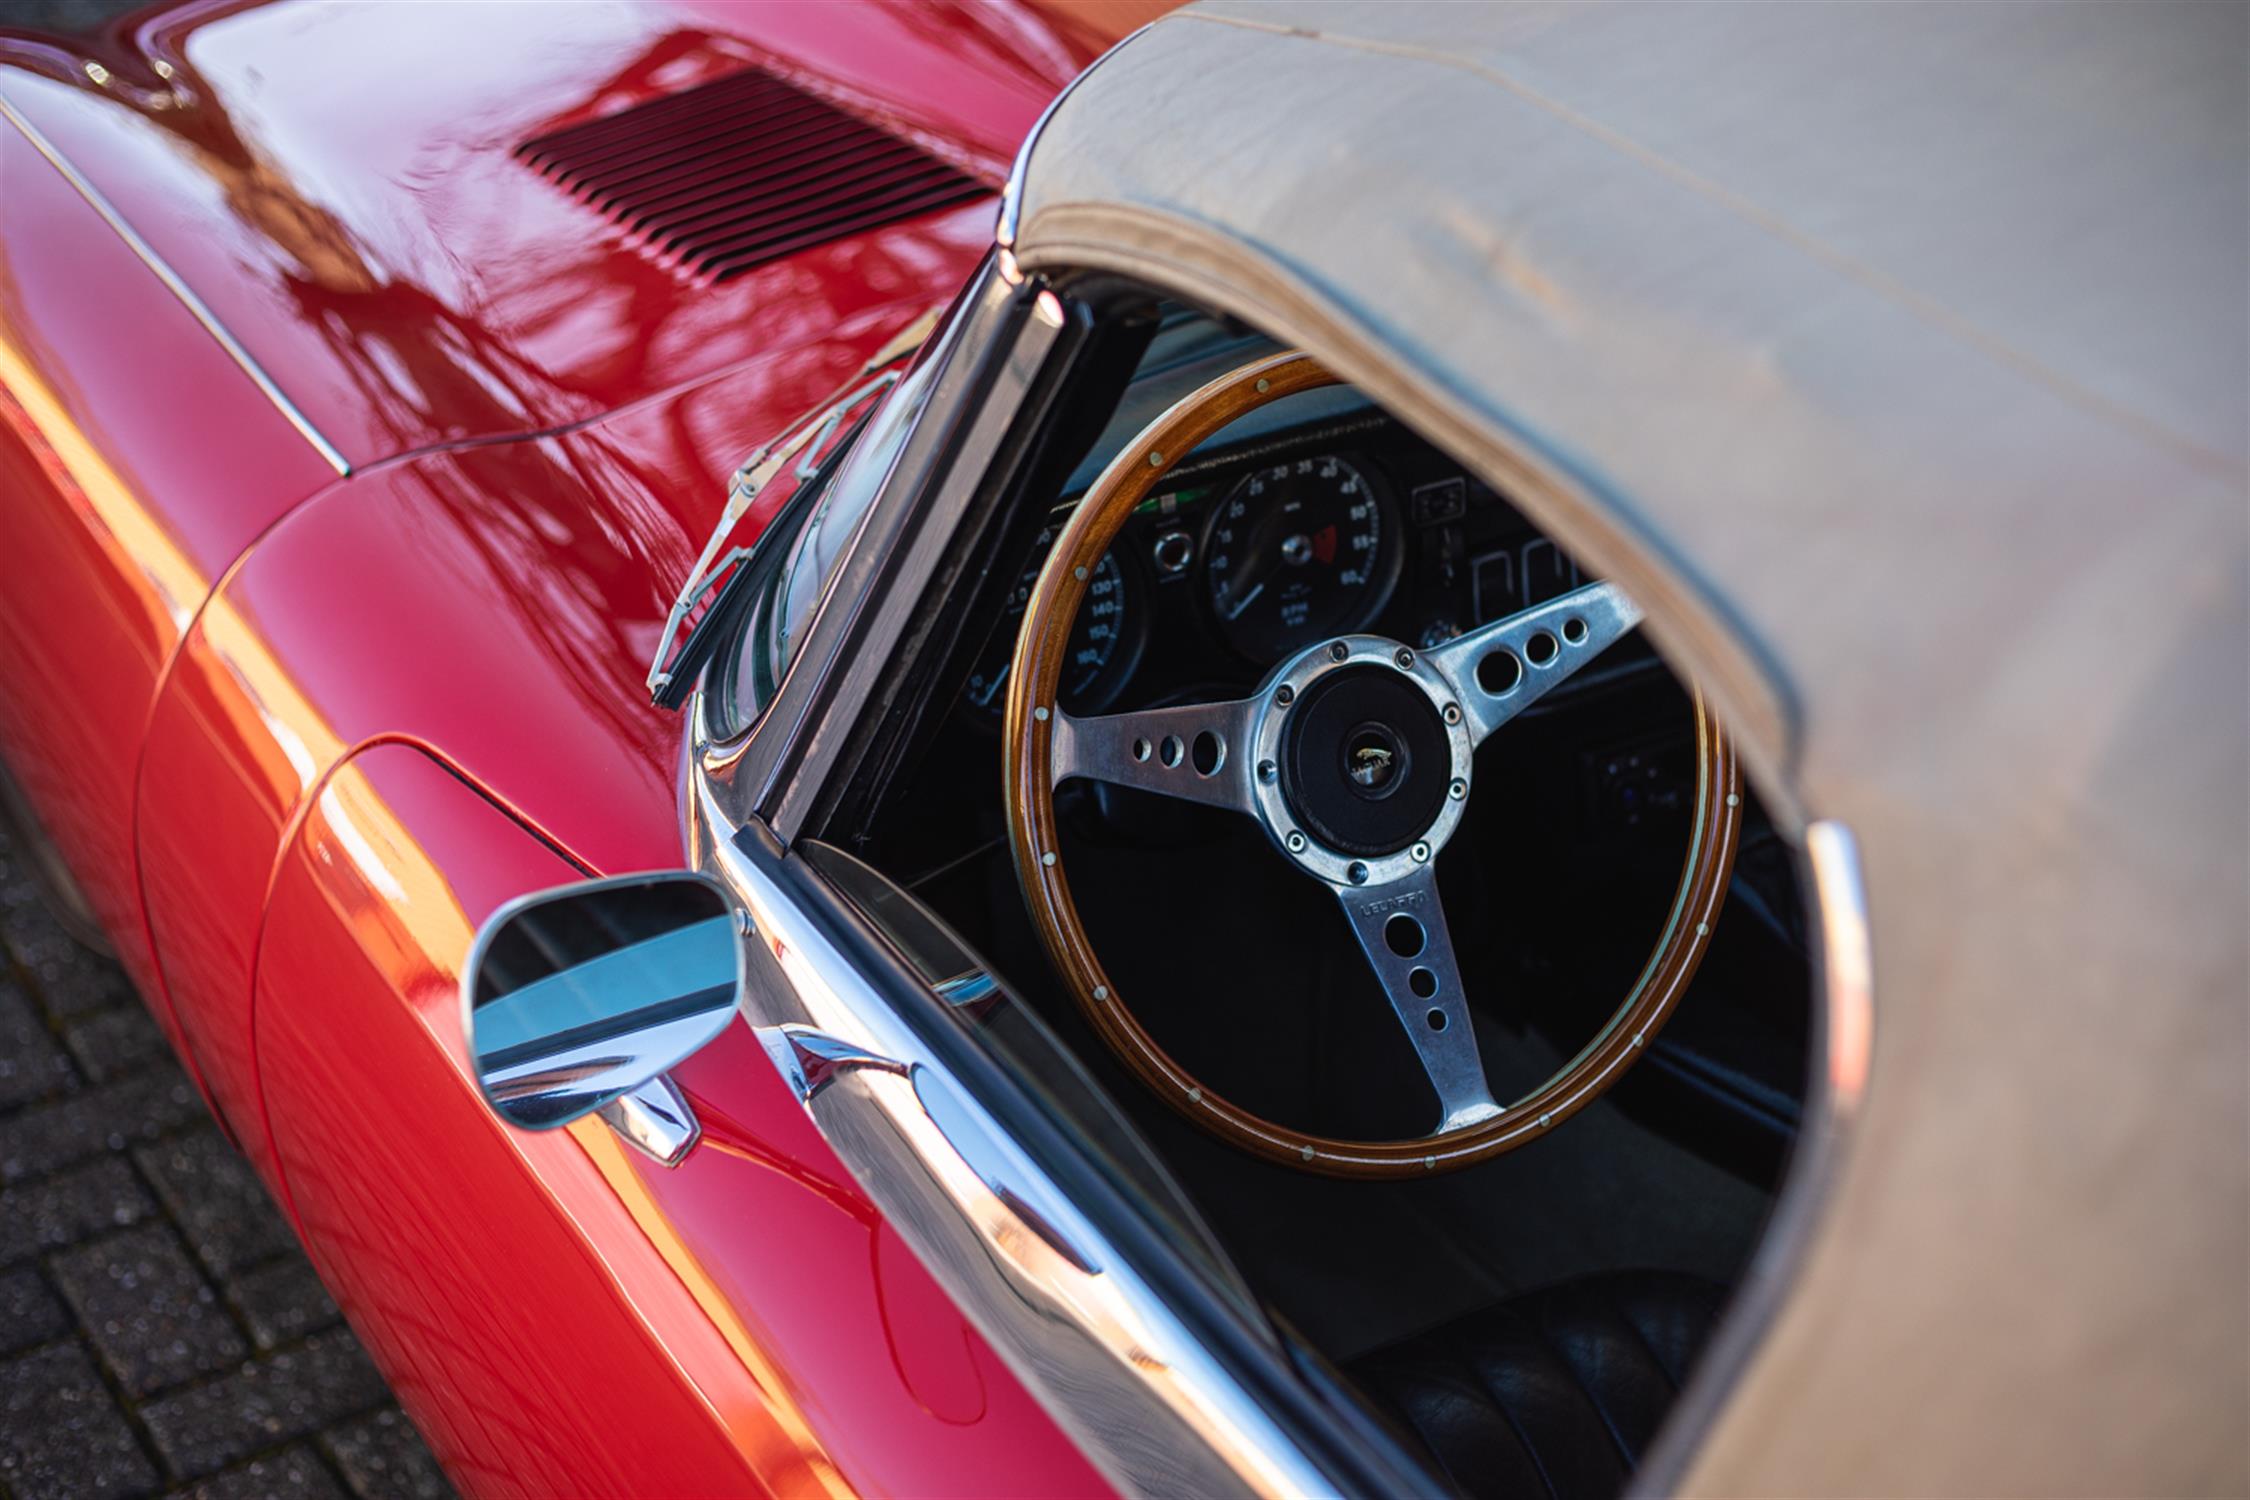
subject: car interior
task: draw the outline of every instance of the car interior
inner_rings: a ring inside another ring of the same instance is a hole
[[[1669,1020],[1603,1095],[1546,1134],[1462,1170],[1374,1181],[1320,1175],[1245,1153],[1154,1095],[1102,1040],[1041,943],[1011,851],[1002,777],[1003,710],[1019,626],[1055,534],[1112,456],[1183,394],[1278,347],[1253,329],[1175,301],[1111,292],[1037,444],[989,499],[969,567],[930,626],[897,748],[835,808],[819,835],[905,888],[963,938],[1124,1115],[1280,1328],[1338,1371],[1467,1493],[1614,1494],[1640,1459],[1767,1223],[1806,1094],[1811,967],[1794,853],[1744,784],[1739,849],[1701,965]],[[1060,706],[1078,716],[1244,696],[1285,656],[1335,635],[1365,631],[1423,651],[1589,583],[1579,564],[1495,490],[1347,385],[1263,405],[1175,464],[1093,569],[1062,660]],[[1100,781],[1071,779],[1054,789],[1061,850],[1089,939],[1146,1030],[1189,1074],[1258,1115],[1321,1136],[1400,1141],[1432,1133],[1438,1097],[1330,891],[1281,859],[1256,824],[1232,812]],[[1636,632],[1533,704],[1476,751],[1476,795],[1434,865],[1485,1072],[1496,1100],[1524,1097],[1582,1051],[1633,986],[1673,900],[1695,803],[1696,744],[1690,692]]]

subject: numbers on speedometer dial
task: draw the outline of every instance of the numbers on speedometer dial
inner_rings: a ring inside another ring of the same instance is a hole
[[[1213,514],[1204,546],[1209,599],[1219,629],[1233,647],[1255,662],[1267,663],[1321,635],[1360,629],[1380,610],[1397,575],[1399,547],[1384,506],[1367,475],[1341,456],[1324,455],[1267,466],[1244,475]]]
[[[1059,699],[1065,710],[1078,713],[1096,712],[1108,705],[1132,670],[1138,652],[1140,623],[1131,610],[1125,573],[1114,554],[1105,554],[1095,569],[1068,640],[1061,676]],[[1003,704],[1017,634],[1032,591],[1058,530],[1051,526],[1038,533],[1028,562],[1006,603],[1002,621],[967,682],[964,695],[973,707],[997,718]]]

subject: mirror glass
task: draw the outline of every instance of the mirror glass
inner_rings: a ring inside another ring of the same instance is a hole
[[[728,897],[706,876],[681,873],[588,882],[527,898],[497,912],[478,936],[464,985],[469,1045],[486,1098],[503,1118],[522,1129],[547,1129],[564,1125],[673,1068],[713,1039],[733,1017],[743,979],[744,957]]]

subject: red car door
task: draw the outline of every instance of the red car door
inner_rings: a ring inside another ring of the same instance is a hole
[[[257,1046],[286,1198],[318,1267],[453,1478],[473,1492],[943,1494],[974,1472],[981,1492],[1059,1495],[1099,1492],[1102,1483],[883,1223],[740,1024],[677,1073],[704,1134],[676,1169],[643,1158],[593,1117],[544,1135],[508,1130],[481,1101],[462,1044],[458,971],[475,926],[507,899],[584,874],[438,761],[415,747],[382,743],[351,758],[330,777],[292,839],[276,879],[259,956]]]

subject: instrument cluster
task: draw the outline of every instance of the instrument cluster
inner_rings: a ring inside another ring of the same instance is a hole
[[[1585,582],[1571,559],[1538,533],[1500,496],[1389,418],[1369,415],[1316,426],[1181,464],[1164,490],[1145,500],[1100,564],[1069,641],[1060,698],[1065,710],[1082,715],[1167,701],[1171,696],[1251,687],[1276,661],[1324,637],[1370,630],[1427,648]],[[1039,570],[1077,497],[1064,499],[1030,547],[1001,621],[969,677],[963,699],[973,717],[997,723],[1017,630]]]

